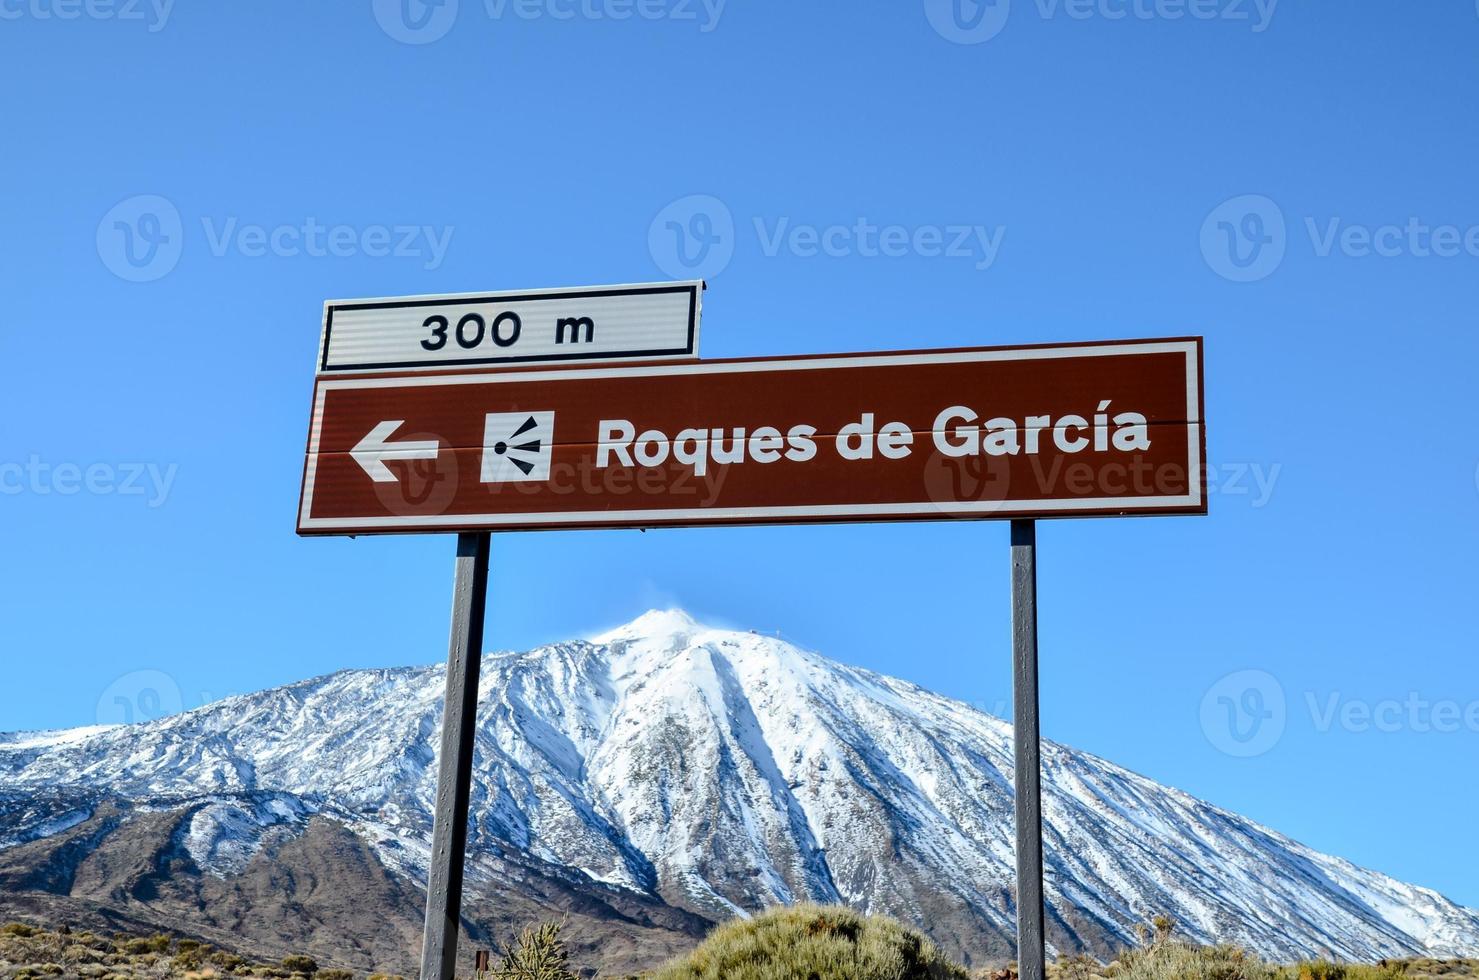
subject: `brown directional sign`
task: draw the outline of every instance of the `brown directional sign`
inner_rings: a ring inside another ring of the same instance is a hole
[[[1106,515],[1205,514],[1201,339],[1180,338],[1066,345],[820,356],[410,376],[323,377],[317,382],[298,524],[300,534],[368,533]]]

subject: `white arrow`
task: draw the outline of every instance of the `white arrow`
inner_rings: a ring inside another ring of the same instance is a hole
[[[385,464],[386,459],[435,459],[439,451],[439,442],[435,440],[423,441],[409,441],[391,444],[386,441],[403,424],[405,420],[381,421],[356,445],[350,454],[375,483],[398,482],[398,478]]]

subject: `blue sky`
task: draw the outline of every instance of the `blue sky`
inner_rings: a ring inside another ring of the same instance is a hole
[[[453,539],[300,540],[292,533],[321,303],[330,298],[706,277],[706,357],[1205,334],[1212,494],[1210,517],[1054,522],[1040,527],[1044,733],[1261,820],[1310,844],[1479,905],[1476,546],[1479,542],[1479,365],[1478,10],[1467,0],[1276,4],[1241,0],[1032,0],[824,3],[580,0],[218,4],[2,0],[0,75],[6,98],[0,267],[0,605],[7,683],[0,687],[0,731],[123,720],[348,667],[432,662],[444,657]],[[764,630],[1005,714],[1009,695],[1007,528],[993,523],[496,535],[488,645],[510,649],[592,632],[661,605]],[[890,226],[950,244],[882,255],[877,237]],[[698,235],[679,250],[669,219]]]

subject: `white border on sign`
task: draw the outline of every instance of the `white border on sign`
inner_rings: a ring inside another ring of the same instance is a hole
[[[1198,344],[1194,341],[1154,341],[1150,342],[972,351],[813,357],[795,360],[745,361],[436,376],[324,379],[319,382],[314,408],[299,517],[299,530],[342,529],[346,531],[467,525],[470,529],[544,523],[588,526],[679,523],[696,520],[720,522],[748,519],[784,521],[799,518],[838,518],[934,516],[943,519],[980,513],[999,514],[1088,511],[1126,507],[1167,509],[1200,505],[1203,501]],[[540,382],[686,374],[720,374],[857,367],[1037,360],[1070,357],[1111,357],[1148,353],[1184,353],[1186,360],[1189,493],[1180,496],[1120,497],[959,502],[943,507],[937,503],[911,503],[609,511],[420,515],[355,518],[310,518],[326,390],[333,388],[360,389]]]

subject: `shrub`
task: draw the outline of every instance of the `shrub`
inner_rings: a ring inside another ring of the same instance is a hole
[[[1095,980],[1101,976],[1104,968],[1093,958],[1085,954],[1080,954],[1072,957],[1061,956],[1048,972],[1056,980]]]
[[[562,923],[549,922],[541,925],[527,928],[518,935],[504,954],[500,965],[492,974],[499,980],[576,980],[575,975],[568,970],[568,953],[561,935]]]
[[[1411,961],[1382,961],[1376,965],[1350,965],[1321,960],[1300,962],[1291,969],[1280,971],[1280,980],[1405,980]],[[1434,964],[1440,974],[1448,973],[1443,964]],[[1428,971],[1424,970],[1418,975],[1426,976]]]
[[[1346,969],[1341,965],[1324,961],[1312,961],[1299,964],[1298,969],[1299,980],[1346,980]]]
[[[353,980],[353,972],[341,969],[321,969],[315,975],[315,980]]]
[[[14,936],[20,938],[32,938],[36,933],[36,929],[32,926],[19,922],[12,922],[0,927],[0,935]]]
[[[173,957],[172,964],[176,969],[187,971],[199,971],[204,964],[205,956],[197,944],[191,948],[183,949]]]
[[[1105,976],[1123,980],[1276,980],[1276,974],[1269,966],[1245,950],[1230,946],[1201,947],[1163,939],[1145,948],[1127,951],[1116,964],[1106,969]]]
[[[281,967],[291,973],[312,976],[317,972],[318,966],[315,960],[305,955],[291,955],[284,958],[281,962]]]
[[[795,976],[818,980],[967,980],[966,971],[945,959],[923,935],[883,916],[866,917],[843,907],[803,905],[776,909],[749,920],[735,920],[716,929],[693,953],[670,962],[653,976],[655,980],[787,980]]]
[[[245,965],[245,960],[241,957],[225,951],[218,951],[211,954],[209,958],[210,963],[227,972],[234,972]]]

